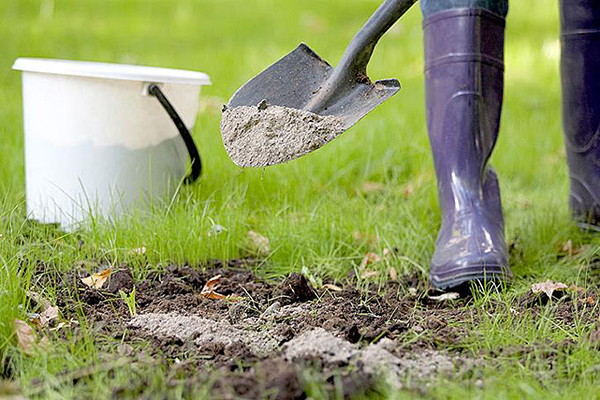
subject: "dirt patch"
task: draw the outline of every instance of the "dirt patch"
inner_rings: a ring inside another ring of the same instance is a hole
[[[286,162],[304,155],[319,148],[344,132],[343,121],[335,116],[322,116],[302,110],[284,107],[268,105],[263,101],[258,107],[243,106],[224,110],[221,122],[221,130],[224,147],[232,161],[239,166],[248,167],[263,167]]]
[[[306,398],[306,370],[313,371],[311,376],[334,393],[341,386],[345,397],[377,390],[383,382],[395,387],[424,388],[441,376],[457,376],[474,371],[482,362],[461,347],[469,328],[478,323],[478,310],[468,306],[469,299],[444,302],[432,300],[422,291],[407,290],[416,285],[413,277],[388,284],[384,292],[375,287],[359,293],[351,282],[337,284],[343,291],[315,290],[304,276],[295,274],[280,282],[260,280],[249,269],[231,268],[200,269],[172,266],[161,272],[150,273],[146,279],[136,282],[126,268],[120,269],[103,290],[90,289],[79,281],[85,272],[77,271],[51,278],[63,282],[57,289],[59,306],[65,320],[76,317],[82,311],[98,342],[105,336],[107,352],[114,352],[115,340],[120,344],[118,352],[130,358],[142,351],[155,360],[162,360],[174,376],[184,375],[193,384],[205,383],[211,385],[211,396],[219,398]],[[222,276],[217,292],[234,296],[235,301],[203,298],[200,294],[206,282],[215,275]],[[556,314],[557,322],[571,323],[576,314],[577,302],[561,298]],[[131,310],[119,295],[119,290],[127,293],[136,286],[136,314],[132,316]],[[515,312],[532,311],[534,316],[543,305],[523,300]],[[135,395],[138,383],[132,382],[130,386],[114,390]],[[499,303],[491,312],[512,312]],[[44,285],[45,278],[34,277],[34,283]],[[598,318],[597,311],[590,319]]]

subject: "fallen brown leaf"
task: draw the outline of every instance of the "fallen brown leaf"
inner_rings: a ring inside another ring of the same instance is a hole
[[[49,330],[53,332],[58,331],[64,328],[70,328],[71,326],[75,326],[79,325],[79,322],[75,319],[73,318],[68,321],[63,321],[59,322],[56,326],[49,329]]]
[[[592,296],[588,296],[587,298],[586,296],[585,302],[587,305],[592,306],[596,304],[596,298],[595,298]]]
[[[34,330],[24,321],[18,319],[14,319],[14,332],[16,336],[18,347],[27,355],[33,355],[37,338]]]
[[[208,280],[204,286],[201,292],[201,296],[208,298],[215,299],[223,299],[227,297],[221,294],[216,293],[215,290],[218,285],[221,281],[221,275],[217,275]]]
[[[379,273],[377,271],[366,269],[361,274],[361,278],[364,279],[368,279],[373,277],[378,276]]]
[[[371,181],[367,181],[362,184],[361,191],[364,193],[374,193],[383,191],[386,189],[386,185],[382,183],[378,182]]]
[[[223,299],[234,302],[244,298],[233,295],[226,296],[215,291],[221,281],[221,275],[217,275],[208,280],[204,286],[200,294],[203,297],[211,299],[219,300],[223,300]]]
[[[59,322],[55,327],[51,328],[50,327],[50,331],[58,331],[64,328],[69,326],[70,325],[64,322]]]
[[[383,259],[378,254],[369,252],[370,253],[366,253],[359,267],[360,269],[364,269],[367,266],[373,263],[379,262]]]
[[[584,253],[590,249],[590,245],[586,244],[579,247],[574,246],[572,240],[570,239],[564,243],[558,246],[559,248],[558,250],[559,254],[570,256],[575,256]]]
[[[248,236],[250,239],[251,246],[253,251],[260,255],[265,255],[263,256],[269,255],[271,251],[270,247],[270,243],[268,238],[252,230],[248,231]]]
[[[532,284],[531,287],[532,293],[536,294],[541,293],[545,293],[548,298],[552,298],[553,293],[556,291],[563,291],[568,288],[564,283],[547,280],[546,282],[536,283]]]
[[[59,310],[57,306],[52,306],[50,302],[37,293],[32,291],[28,291],[27,296],[36,303],[36,305],[42,309],[40,313],[32,314],[30,321],[42,327],[46,326],[48,324],[58,318],[59,314]]]
[[[51,306],[44,310],[41,314],[40,322],[41,326],[45,326],[59,317],[59,308],[56,306]]]
[[[88,277],[80,279],[87,286],[94,289],[101,289],[104,284],[110,276],[112,272],[112,266],[103,270],[98,273],[93,274]]]
[[[571,256],[573,255],[573,251],[572,240],[570,239],[562,245],[561,250],[562,253]]]
[[[389,271],[390,279],[393,281],[397,281],[398,279],[398,275],[396,270],[395,267],[392,266]]]
[[[333,291],[340,292],[344,290],[340,287],[336,285],[332,284],[324,284],[323,287]]]
[[[570,285],[568,289],[571,291],[581,293],[579,294],[584,294],[586,293],[586,289],[582,287],[577,286],[573,284],[571,285]]]

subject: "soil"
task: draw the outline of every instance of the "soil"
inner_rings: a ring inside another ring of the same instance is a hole
[[[82,310],[89,325],[98,338],[105,337],[107,355],[116,353],[139,361],[148,359],[162,363],[176,382],[185,381],[189,386],[209,384],[211,398],[253,398],[302,399],[308,396],[305,388],[306,370],[334,394],[341,387],[345,397],[379,392],[382,383],[411,390],[423,390],[440,376],[458,377],[464,374],[475,374],[483,360],[462,347],[468,326],[478,322],[478,310],[469,306],[469,298],[445,302],[430,299],[424,285],[412,276],[388,283],[384,291],[374,287],[362,292],[357,291],[353,282],[335,283],[344,290],[314,289],[304,275],[293,274],[281,282],[263,280],[254,275],[249,268],[238,268],[245,263],[238,261],[213,268],[169,267],[162,272],[152,272],[143,280],[136,281],[126,266],[114,272],[101,290],[91,289],[80,282],[87,272],[72,271],[64,275],[49,276],[41,272],[33,277],[33,285],[45,286],[54,281],[63,282],[57,286],[58,303],[64,320],[75,318]],[[556,320],[574,321],[577,304],[564,296],[557,304]],[[215,291],[229,297],[220,301],[200,296],[205,283],[217,274],[223,277]],[[115,388],[115,397],[134,396],[142,392],[145,383],[132,380],[128,386]],[[528,295],[514,312],[532,309],[534,317],[544,304]],[[133,317],[118,291],[130,292],[135,285],[136,313]],[[509,312],[504,304],[498,304],[496,309],[487,312]],[[597,311],[587,317],[597,320]]]
[[[221,122],[221,131],[224,146],[229,156],[234,163],[243,167],[263,167],[283,163],[307,154],[321,147],[338,136],[345,131],[343,121],[336,116],[322,116],[306,111],[291,108],[269,105],[264,101],[256,107],[243,106],[224,110]]]

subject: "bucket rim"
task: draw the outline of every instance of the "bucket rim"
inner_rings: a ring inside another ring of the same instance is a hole
[[[209,76],[206,73],[195,71],[135,65],[84,61],[41,58],[17,58],[14,63],[11,69],[27,72],[43,73],[61,75],[87,77],[158,83],[184,84],[197,85],[211,85],[212,83]]]

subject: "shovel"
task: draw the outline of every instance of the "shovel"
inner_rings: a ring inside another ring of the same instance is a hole
[[[366,69],[376,44],[383,35],[417,0],[385,0],[352,40],[345,51],[337,67],[333,67],[303,43],[290,53],[249,81],[234,93],[226,107],[228,109],[244,106],[274,105],[311,112],[323,116],[335,116],[341,120],[343,132],[351,127],[368,113],[400,90],[400,82],[395,79],[380,80],[373,83],[367,75]],[[310,151],[316,150],[314,145]]]

